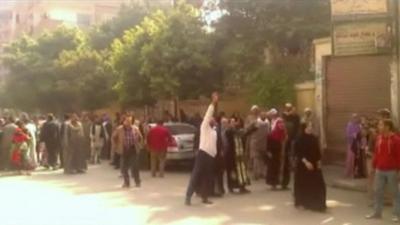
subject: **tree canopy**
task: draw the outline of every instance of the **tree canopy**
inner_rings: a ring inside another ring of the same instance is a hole
[[[269,0],[261,1],[243,0],[239,1],[233,0],[208,0],[209,6],[207,10],[223,12],[223,16],[212,24],[221,44],[219,56],[220,67],[224,69],[225,77],[230,77],[228,83],[250,89],[251,99],[263,99],[265,104],[279,104],[269,93],[274,92],[275,80],[282,79],[281,87],[286,90],[287,96],[293,96],[293,83],[313,78],[309,70],[309,59],[311,51],[311,44],[313,39],[329,35],[330,29],[330,20],[329,1],[313,0],[302,1],[294,0]],[[288,72],[282,72],[281,65],[288,68]],[[288,98],[279,98],[283,104]],[[259,74],[263,74],[262,79]],[[282,82],[286,80],[291,82]]]
[[[126,30],[128,30],[134,27],[140,23],[149,12],[144,6],[132,3],[131,4],[122,6],[117,16],[108,21],[106,21],[102,24],[95,26],[90,29],[89,34],[90,44],[93,49],[100,50],[104,50],[109,48],[113,41],[117,38],[121,38]]]
[[[141,24],[132,29],[127,31],[121,40],[117,40],[113,45],[113,57],[116,70],[120,71],[120,81],[117,86],[122,102],[134,104],[141,103],[153,103],[155,99],[192,98],[219,88],[223,79],[213,61],[213,50],[215,46],[215,42],[211,34],[206,33],[200,20],[199,13],[194,7],[186,4],[178,4],[173,11],[158,11],[145,18]]]
[[[176,0],[173,7],[157,7],[149,1],[143,5],[124,5],[116,17],[85,32],[76,27],[62,26],[52,31],[48,31],[37,37],[24,36],[6,46],[1,61],[11,72],[5,78],[2,90],[8,96],[2,101],[8,106],[26,110],[54,111],[91,110],[105,107],[111,102],[119,101],[125,107],[134,106],[153,105],[159,100],[196,98],[227,87],[236,87],[238,92],[246,88],[252,101],[263,104],[276,106],[286,101],[293,100],[295,82],[313,78],[309,71],[309,53],[312,39],[329,35],[329,2],[325,0],[267,0],[263,1],[245,0],[187,0]]]
[[[104,61],[103,55],[87,47],[87,36],[77,28],[62,26],[53,31],[44,33],[36,39],[25,36],[5,48],[5,53],[2,59],[4,65],[8,67],[10,71],[10,75],[5,78],[6,82],[4,88],[7,95],[7,102],[9,106],[19,108],[25,110],[43,110],[59,112],[66,110],[90,109],[102,106],[111,98],[104,97],[104,93],[109,94],[109,88],[112,75]]]

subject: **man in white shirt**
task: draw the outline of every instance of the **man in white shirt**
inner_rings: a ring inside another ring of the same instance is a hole
[[[197,154],[195,164],[192,173],[189,185],[187,191],[185,203],[187,206],[191,206],[191,197],[195,191],[196,187],[201,187],[202,202],[205,204],[213,204],[208,199],[208,187],[212,181],[213,175],[214,160],[217,153],[217,132],[215,128],[216,122],[214,116],[215,109],[218,102],[219,97],[217,93],[212,93],[212,102],[208,108],[206,113],[203,119],[200,129],[200,141],[199,150]]]

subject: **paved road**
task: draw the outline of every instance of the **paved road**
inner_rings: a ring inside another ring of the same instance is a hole
[[[89,173],[84,175],[64,175],[59,172],[38,173],[28,177],[10,177],[0,178],[0,225],[131,225],[154,224],[180,225],[187,224],[227,225],[246,224],[291,225],[390,225],[390,210],[385,211],[386,221],[367,221],[362,218],[370,209],[366,206],[367,202],[362,193],[332,189],[328,189],[328,198],[329,212],[324,214],[298,210],[294,209],[290,192],[270,192],[262,182],[256,183],[251,186],[252,193],[246,196],[234,195],[228,195],[221,199],[214,199],[215,204],[211,206],[204,206],[199,203],[199,199],[193,199],[194,206],[188,208],[183,205],[184,194],[189,174],[184,172],[168,173],[165,179],[152,179],[147,171],[142,173],[143,185],[140,189],[121,190],[121,181],[116,172],[107,165],[91,167]]]

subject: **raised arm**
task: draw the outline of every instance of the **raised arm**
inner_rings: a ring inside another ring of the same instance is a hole
[[[212,96],[212,101],[207,110],[203,119],[201,126],[201,130],[210,129],[211,129],[210,123],[213,117],[215,110],[216,105],[218,102],[219,97],[217,93],[213,93]]]
[[[210,104],[206,112],[201,125],[201,130],[202,130],[206,129],[211,128],[210,123],[211,120],[213,116],[215,108],[214,104]]]

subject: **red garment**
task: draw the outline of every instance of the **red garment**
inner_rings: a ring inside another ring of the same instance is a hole
[[[277,118],[276,121],[272,121],[272,129],[268,137],[268,138],[279,142],[283,142],[286,138],[286,132],[284,123],[282,119],[281,118]]]
[[[22,160],[21,151],[17,149],[16,149],[12,151],[11,160],[12,164],[17,167],[20,167],[22,163],[21,162]]]
[[[392,170],[400,170],[400,138],[396,135],[392,134],[384,138],[384,136],[383,135],[379,135],[376,140],[375,152],[373,160],[373,168],[385,171]]]
[[[161,152],[167,150],[168,146],[172,139],[172,137],[168,129],[165,127],[161,125],[157,125],[156,127],[152,128],[149,132],[147,136],[147,142],[149,147],[151,151]]]
[[[13,143],[21,143],[29,140],[29,137],[24,133],[22,129],[18,128],[17,128],[13,136]]]

